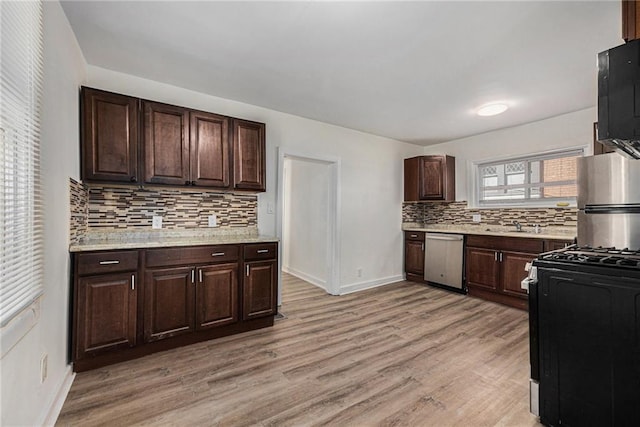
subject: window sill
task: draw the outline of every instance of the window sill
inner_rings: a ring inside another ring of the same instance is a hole
[[[559,206],[555,203],[551,204],[548,203],[544,204],[522,204],[508,203],[497,205],[476,205],[468,204],[466,209],[475,210],[485,210],[508,209],[576,209],[578,205],[574,202],[568,205],[564,206]]]
[[[41,297],[38,297],[34,302],[23,310],[6,325],[0,329],[0,359],[4,358],[11,350],[39,321],[41,313],[40,303]]]

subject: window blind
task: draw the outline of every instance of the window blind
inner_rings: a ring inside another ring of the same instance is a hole
[[[0,326],[4,326],[15,316],[30,305],[42,293],[43,233],[40,175],[40,103],[43,75],[43,36],[42,5],[41,1],[1,1],[0,6],[0,143],[0,279]]]

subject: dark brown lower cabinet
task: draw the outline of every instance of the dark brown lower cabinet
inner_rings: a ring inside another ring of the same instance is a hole
[[[531,262],[543,249],[543,239],[472,235],[468,235],[466,250],[466,274],[467,286],[469,295],[474,296],[526,310],[528,309],[527,293],[520,286],[522,281],[528,274],[525,270],[526,263]]]
[[[150,342],[186,333],[192,332],[195,327],[194,305],[195,293],[195,272],[193,267],[180,267],[176,268],[158,269],[147,270],[145,274],[144,335],[145,342]]]
[[[277,261],[254,261],[245,263],[245,277],[243,283],[243,319],[245,320],[257,317],[267,316],[276,314],[277,306]]]
[[[78,278],[77,291],[77,325],[75,358],[83,358],[88,355],[107,352],[136,345],[137,295],[137,288],[135,290],[136,272],[124,272]]]
[[[406,277],[407,280],[422,282],[424,282],[424,280],[425,246],[424,248],[425,238],[425,233],[420,231],[405,231],[404,234],[405,243],[404,248],[404,262]]]
[[[227,264],[207,266],[198,268],[198,281],[196,287],[196,329],[200,330],[234,323],[238,321],[238,263],[231,263]]]
[[[80,253],[73,257],[74,269],[74,310],[72,318],[72,358],[74,370],[78,372],[146,355],[154,352],[273,325],[274,315],[277,311],[277,288],[278,278],[277,243],[266,243],[91,252]],[[138,277],[144,278],[138,284]]]

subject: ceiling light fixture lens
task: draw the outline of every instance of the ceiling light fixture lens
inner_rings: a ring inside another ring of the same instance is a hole
[[[487,104],[481,107],[477,111],[477,116],[492,116],[500,114],[504,112],[509,108],[507,104],[501,103],[494,103],[490,104]]]

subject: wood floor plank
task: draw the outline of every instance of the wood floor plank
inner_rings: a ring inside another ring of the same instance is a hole
[[[157,426],[318,426],[537,426],[537,419],[528,412],[528,316],[522,311],[415,283],[403,282],[343,296],[330,296],[321,289],[284,273],[282,311],[287,318],[276,322],[273,327],[197,344],[78,374],[56,424],[62,426],[134,425]]]

